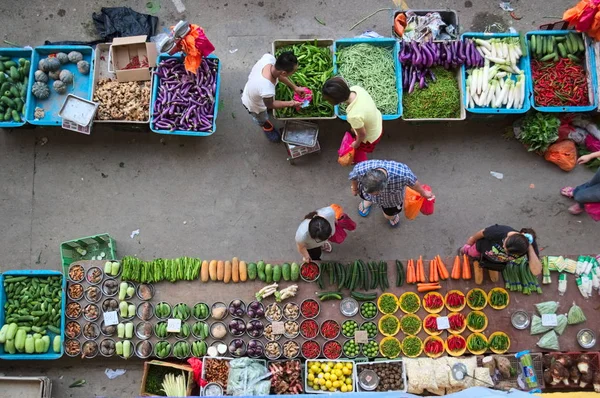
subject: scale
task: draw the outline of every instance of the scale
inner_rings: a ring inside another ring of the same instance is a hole
[[[319,128],[317,124],[303,121],[289,120],[285,122],[282,135],[282,141],[286,144],[286,148],[289,156],[287,159],[290,164],[294,165],[294,159],[312,153],[316,153],[320,152],[320,145],[317,138],[318,138]]]

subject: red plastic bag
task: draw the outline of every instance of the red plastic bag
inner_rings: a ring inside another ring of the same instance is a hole
[[[430,215],[434,213],[435,198],[430,199],[424,200],[421,206],[420,210],[421,214],[426,215]],[[431,188],[427,185],[423,184],[423,189],[429,192],[432,192]]]
[[[600,203],[586,203],[585,202],[584,207],[585,210],[594,221],[600,221]]]
[[[404,204],[404,209],[405,217],[410,220],[415,219],[418,215],[423,203],[425,199],[416,191],[409,187],[405,187]]]
[[[347,236],[346,230],[350,231],[354,231],[356,228],[356,223],[345,213],[336,221],[335,226],[336,230],[334,234],[329,239],[329,241],[335,243],[340,244],[344,241]]]
[[[570,171],[575,168],[577,161],[577,150],[576,146],[574,142],[570,140],[565,140],[551,145],[543,156],[548,161],[553,163],[559,166],[562,170],[566,171]]]
[[[599,140],[594,136],[592,134],[588,134],[585,139],[585,145],[587,149],[591,152],[595,152],[600,151],[600,140]]]
[[[354,149],[351,145],[353,144],[355,140],[351,133],[346,132],[342,140],[340,147],[338,151],[338,163],[343,166],[349,166],[353,164],[354,158]]]

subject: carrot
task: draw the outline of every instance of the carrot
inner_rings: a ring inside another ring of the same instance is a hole
[[[433,279],[430,281],[438,283],[439,281],[439,275],[438,270],[437,261],[434,257],[434,259],[430,261],[430,268],[433,268]]]
[[[426,292],[433,291],[441,289],[441,285],[437,284],[436,285],[420,286],[417,287],[417,291],[420,292]]]
[[[458,255],[455,258],[451,274],[451,278],[455,280],[456,280],[460,279],[461,271],[460,263],[460,259]]]
[[[417,286],[432,286],[439,285],[439,282],[426,282],[422,283],[417,283]]]
[[[424,269],[424,264],[422,258],[422,256],[420,256],[418,262],[417,261],[418,273],[419,277],[417,278],[419,282],[426,282],[426,277]]]
[[[414,260],[412,258],[410,261],[410,283],[413,284],[417,282],[416,275]]]
[[[430,260],[429,267],[429,278],[430,282],[435,282],[435,264],[433,260]]]
[[[418,258],[415,265],[415,274],[416,278],[415,280],[416,282],[420,282],[419,265]]]
[[[471,274],[471,270],[469,260],[466,254],[463,254],[463,263],[462,278],[465,280],[470,280],[472,276]]]
[[[394,30],[399,37],[402,37],[407,23],[406,17],[404,13],[399,13],[396,17],[394,21]]]
[[[437,259],[437,263],[439,275],[441,280],[447,280],[449,277],[450,276],[447,269],[440,256],[438,254]]]
[[[411,273],[412,269],[411,262],[413,260],[409,259],[407,263],[406,272],[406,281],[408,284],[412,284],[412,277]]]

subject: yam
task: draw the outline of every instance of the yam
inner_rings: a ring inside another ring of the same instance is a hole
[[[239,264],[239,276],[240,282],[244,282],[246,281],[248,277],[247,270],[247,266],[245,261],[240,261]]]
[[[232,277],[232,263],[229,261],[225,261],[224,268],[224,272],[223,281],[224,283],[228,283],[231,281]]]
[[[217,260],[211,260],[211,261],[209,265],[209,272],[210,278],[212,281],[216,281],[217,279]]]
[[[225,267],[224,262],[221,260],[220,259],[217,263],[217,280],[219,281],[223,281],[224,277],[224,273]]]
[[[239,282],[239,261],[237,257],[234,257],[232,260],[232,272],[231,277],[233,282],[235,283]]]
[[[475,272],[475,281],[476,285],[481,285],[483,282],[483,270],[481,269],[478,261],[474,261],[473,264],[473,265]],[[478,269],[481,272],[477,272]]]
[[[201,265],[201,281],[204,282],[208,282],[209,278],[209,264],[207,260],[204,260]]]
[[[496,363],[496,367],[502,376],[502,377],[506,379],[510,378],[511,370],[512,367],[509,359],[503,356],[494,356],[495,361]]]

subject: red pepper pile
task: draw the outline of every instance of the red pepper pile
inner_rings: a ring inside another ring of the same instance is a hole
[[[438,354],[444,351],[444,348],[443,343],[438,340],[433,339],[431,340],[430,340],[425,344],[424,349],[426,353],[434,354]]]
[[[337,337],[340,331],[340,326],[336,321],[332,320],[328,320],[324,322],[323,322],[321,326],[321,333],[324,338],[329,339],[333,339]]]
[[[460,330],[464,327],[465,323],[465,319],[464,315],[460,313],[456,313],[449,316],[449,322],[451,331],[452,330]]]
[[[328,341],[323,347],[323,353],[326,358],[331,359],[335,359],[339,358],[341,354],[342,348],[341,344],[336,341]]]
[[[428,294],[425,298],[425,306],[430,309],[436,309],[441,308],[444,304],[442,299],[439,295],[435,294]]]
[[[535,59],[531,61],[532,74],[534,85],[534,99],[536,104],[543,106],[582,106],[589,105],[588,89],[586,73],[582,65],[567,58],[562,58],[557,62],[543,62]]]
[[[133,56],[130,61],[123,69],[136,69],[149,66],[148,60],[146,56],[144,56],[141,62],[138,56]]]
[[[318,330],[318,326],[317,322],[311,319],[307,320],[305,320],[301,323],[300,328],[302,334],[305,338],[310,339],[314,338],[317,336]]]
[[[302,315],[306,318],[314,318],[319,312],[319,305],[315,300],[309,299],[304,301],[301,305],[301,311]]]
[[[303,278],[310,281],[315,280],[319,274],[319,268],[317,264],[310,262],[302,264],[300,272]]]
[[[425,323],[425,328],[430,331],[433,332],[438,332],[439,330],[437,327],[437,322],[436,317],[432,316],[430,316],[426,318]]]
[[[318,343],[314,341],[306,341],[302,344],[301,349],[303,356],[307,359],[314,359],[318,357],[320,353],[320,347]]]
[[[454,292],[452,292],[447,296],[446,301],[447,305],[451,308],[458,308],[462,307],[465,301],[465,299],[464,295]]]
[[[464,338],[461,336],[449,336],[447,340],[447,345],[449,350],[454,352],[463,350],[466,346],[466,342]]]

